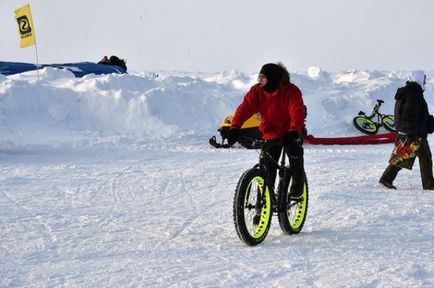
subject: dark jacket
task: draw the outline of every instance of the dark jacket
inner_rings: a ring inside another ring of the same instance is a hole
[[[395,106],[395,110],[396,126],[397,132],[403,132],[410,136],[427,137],[428,130],[427,132],[429,114],[427,104],[424,98],[423,92],[424,92],[420,85],[415,82],[407,82],[405,86],[398,89],[395,96],[396,101]]]

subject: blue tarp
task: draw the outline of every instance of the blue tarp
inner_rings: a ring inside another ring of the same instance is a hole
[[[70,71],[77,77],[82,77],[88,74],[94,74],[99,75],[103,74],[118,73],[122,74],[127,72],[123,68],[113,65],[98,64],[90,62],[80,62],[76,63],[52,64],[40,64],[39,68],[49,67],[53,67],[61,69],[66,69]],[[36,70],[36,66],[35,64],[15,62],[6,62],[0,61],[0,73],[6,76],[25,72],[29,71]]]

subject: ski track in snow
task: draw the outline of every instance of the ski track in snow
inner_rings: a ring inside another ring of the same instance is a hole
[[[281,232],[276,217],[265,241],[257,247],[247,247],[238,239],[233,225],[232,210],[233,194],[239,175],[257,162],[258,154],[255,150],[234,149],[216,150],[202,144],[182,148],[134,149],[102,148],[78,151],[58,150],[49,155],[36,151],[31,154],[2,151],[0,157],[2,164],[0,172],[0,260],[0,287],[56,287],[255,287],[265,285],[273,287],[428,287],[434,286],[434,233],[433,220],[434,192],[421,190],[418,166],[412,171],[402,171],[395,182],[399,190],[391,191],[379,186],[377,182],[386,164],[392,145],[342,146],[305,146],[305,160],[310,192],[308,217],[303,231],[299,235],[286,236]]]

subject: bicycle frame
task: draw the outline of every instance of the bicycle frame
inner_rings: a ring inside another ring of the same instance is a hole
[[[290,184],[286,182],[290,177],[292,171],[291,167],[285,165],[287,152],[287,147],[283,146],[280,157],[280,164],[273,159],[267,152],[261,151],[261,156],[263,156],[271,160],[277,166],[277,170],[276,177],[278,177],[278,183],[277,190],[274,186],[275,183],[271,183],[271,176],[268,168],[264,160],[266,159],[260,159],[259,163],[254,166],[257,167],[263,171],[265,171],[265,180],[264,184],[270,191],[272,209],[273,213],[277,213],[280,206],[278,202],[279,197],[280,193],[284,193],[284,189]],[[271,145],[275,142],[266,142],[265,146],[267,144]],[[257,199],[258,202],[262,199]]]
[[[382,100],[377,100],[378,103],[374,106],[373,110],[370,116],[367,116],[364,112],[360,111],[359,115],[363,115],[369,119],[374,121],[375,122],[377,126],[382,126],[382,120],[388,115],[380,113],[380,110],[379,112],[382,102],[383,104]],[[374,119],[376,116],[376,122]]]

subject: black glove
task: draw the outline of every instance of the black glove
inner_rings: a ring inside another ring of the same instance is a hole
[[[289,132],[284,135],[281,141],[282,146],[300,145],[302,141],[300,137],[299,133],[293,130]]]
[[[240,129],[236,128],[231,128],[228,133],[227,137],[228,145],[231,146],[235,144],[238,140],[240,135]]]

